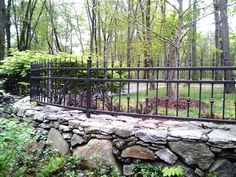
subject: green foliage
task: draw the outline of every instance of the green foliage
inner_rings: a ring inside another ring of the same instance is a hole
[[[29,125],[28,123],[20,123],[16,121],[0,118],[0,176],[6,176],[15,170],[17,162],[17,157],[19,157],[19,154],[23,146],[24,145],[30,142],[31,137],[30,136],[32,129]]]
[[[8,76],[4,83],[4,88],[8,91],[13,93],[24,92],[28,89],[30,73],[31,63],[36,62],[41,65],[45,65],[47,61],[51,61],[53,66],[55,65],[58,67],[87,67],[87,59],[89,56],[89,54],[85,53],[83,55],[77,55],[61,53],[54,55],[47,54],[43,52],[39,51],[24,51],[20,52],[16,50],[12,50],[11,55],[13,55],[3,61],[3,65],[0,68],[3,72],[7,74]],[[68,70],[66,75],[71,77],[86,78],[87,76],[87,71]],[[119,73],[119,71],[109,71],[105,74],[108,79],[113,78],[119,79],[119,78],[123,79],[127,77],[123,72]],[[110,83],[105,87],[110,91],[117,92],[119,87],[120,87],[119,83]],[[91,73],[92,77],[104,78],[104,71],[95,71]],[[79,92],[85,87],[85,82],[81,82],[73,88]],[[64,75],[66,71],[62,72],[59,70],[52,71],[52,75],[59,77]],[[99,84],[98,82],[92,86],[94,87],[99,88],[105,83],[100,82]],[[96,62],[92,61],[92,67],[96,67]],[[97,60],[97,57],[92,56],[93,60]],[[119,63],[115,63],[115,67],[117,67]],[[121,87],[123,88],[124,84],[122,82]],[[102,60],[98,56],[99,61]],[[65,85],[71,85],[66,83]]]
[[[48,177],[54,176],[61,177],[77,177],[81,176],[80,173],[85,174],[89,177],[117,177],[119,176],[118,172],[114,169],[112,165],[107,163],[97,162],[97,166],[91,169],[86,166],[83,159],[76,159],[72,156],[66,156],[60,155],[57,151],[47,148],[47,144],[41,140],[45,139],[45,132],[41,132],[37,131],[30,126],[28,122],[19,122],[12,119],[8,119],[0,118],[0,177],[6,177],[11,176],[18,177],[25,176]],[[40,143],[45,143],[44,146],[37,146],[38,144],[34,141],[40,137]]]
[[[134,173],[134,177],[139,177],[141,175],[143,177],[162,177],[163,175],[162,176],[162,171],[160,167],[156,165],[146,164],[142,164],[136,163],[135,165],[134,163],[133,169]]]
[[[166,167],[162,170],[163,174],[164,177],[180,177],[184,175],[184,171],[183,168],[182,168],[179,166],[175,167]]]
[[[164,167],[164,168],[161,166],[149,164],[143,164],[135,163],[133,167],[134,175],[132,176],[137,177],[180,177],[184,176],[184,170],[180,166],[172,167]]]
[[[218,177],[218,173],[213,171],[213,172],[208,173],[207,177]]]

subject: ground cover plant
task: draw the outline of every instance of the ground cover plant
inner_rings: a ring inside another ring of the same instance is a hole
[[[55,176],[62,177],[66,176],[71,177],[83,176],[87,177],[106,176],[110,176],[107,174],[112,174],[113,177],[118,176],[118,173],[114,171],[111,165],[109,164],[98,163],[98,166],[95,168],[90,168],[84,165],[83,159],[76,159],[71,156],[64,156],[60,155],[57,151],[50,149],[45,141],[45,134],[41,132],[37,131],[27,122],[20,122],[16,120],[10,119],[0,118],[0,177],[6,177],[10,176],[19,177],[25,176],[29,177],[31,176],[44,177]],[[38,143],[35,143],[37,139]]]

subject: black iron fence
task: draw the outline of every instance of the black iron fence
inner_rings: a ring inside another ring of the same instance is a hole
[[[146,61],[143,65],[139,59],[134,63],[128,62],[125,68],[121,57],[116,61],[113,57],[110,63],[106,62],[100,63],[97,58],[94,62],[90,57],[87,61],[76,59],[72,59],[50,60],[33,63],[31,67],[31,100],[39,103],[59,106],[71,109],[77,109],[86,112],[89,118],[91,113],[98,114],[103,113],[113,115],[127,115],[136,117],[149,118],[210,121],[219,122],[236,122],[236,95],[235,88],[236,82],[234,76],[236,70],[236,66],[221,66],[175,67],[171,67],[170,61],[164,66],[160,66],[160,61],[158,58],[155,64],[153,61]]]

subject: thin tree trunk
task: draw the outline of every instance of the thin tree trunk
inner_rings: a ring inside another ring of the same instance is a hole
[[[101,17],[100,6],[100,2],[99,0],[97,6],[98,4],[98,13],[97,17],[98,21],[97,19],[98,25],[97,31],[98,37],[98,49],[100,57],[102,54],[102,47],[101,32]]]
[[[221,51],[220,36],[220,24],[219,7],[219,2],[218,0],[214,0],[214,12],[215,28],[215,47],[216,49],[215,54],[216,64],[214,65],[219,66],[221,65],[221,56],[220,49]],[[222,78],[220,71],[216,71],[215,79],[217,80],[221,80]]]
[[[8,52],[11,47],[11,29],[10,31],[11,23],[11,18],[10,20],[11,16],[11,6],[12,0],[8,0],[7,8],[6,19],[7,23],[6,21],[6,32],[7,44],[7,48]]]
[[[196,16],[197,12],[197,0],[194,0],[193,4],[192,21],[193,21],[192,28],[192,40],[191,44],[192,42],[191,48],[192,46],[192,67],[196,67],[197,65],[197,59],[196,44],[196,35],[197,29],[196,24],[197,14]],[[195,69],[192,73],[192,80],[197,80],[198,78],[198,73]]]
[[[5,29],[6,25],[5,10],[5,0],[0,0],[0,60],[3,60],[4,59],[5,51]]]

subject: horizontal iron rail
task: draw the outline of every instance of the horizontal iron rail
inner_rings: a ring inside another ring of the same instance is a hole
[[[134,83],[141,82],[150,83],[154,82],[165,83],[195,83],[212,84],[236,84],[236,81],[234,80],[168,80],[146,79],[106,79],[94,78],[90,78],[90,81],[97,82],[136,82]],[[72,80],[85,81],[88,79],[86,78],[68,77],[46,77],[32,76],[31,79],[44,80],[52,79],[53,80]]]
[[[208,66],[210,67],[204,66],[206,67],[128,67],[118,68],[104,67],[92,68],[94,67],[89,68],[89,70],[111,70],[115,71],[116,70],[120,71],[121,70],[126,71],[131,70],[129,71],[134,71],[138,70],[142,71],[151,70],[236,70],[236,67],[234,66],[228,66],[216,67]],[[52,70],[84,70],[84,71],[88,70],[88,68],[86,67],[45,67],[43,68],[32,68],[32,71]]]

